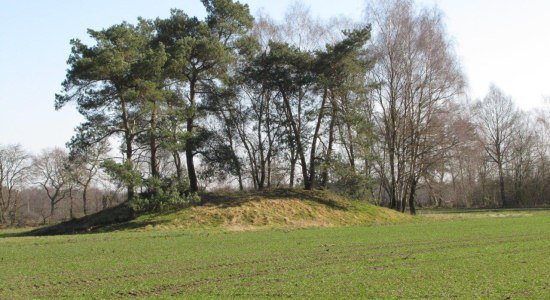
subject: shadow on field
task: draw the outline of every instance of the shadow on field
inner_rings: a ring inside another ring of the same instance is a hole
[[[39,228],[29,231],[17,234],[16,236],[43,236],[52,235],[75,234],[87,233],[99,231],[111,231],[121,229],[132,228],[133,224],[126,222],[133,220],[135,217],[133,210],[125,204],[120,204],[120,205],[83,217]],[[139,223],[134,225],[138,227]]]
[[[4,238],[15,237],[21,236],[22,233],[18,232],[4,232],[0,231],[0,238]]]

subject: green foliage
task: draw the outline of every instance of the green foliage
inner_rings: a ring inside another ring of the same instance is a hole
[[[345,92],[356,91],[364,88],[366,81],[363,75],[373,66],[374,60],[368,56],[364,46],[371,36],[371,27],[367,26],[363,28],[344,32],[345,38],[341,41],[333,45],[328,45],[325,52],[320,51],[316,53],[316,60],[314,66],[314,70],[317,75],[317,80],[321,85],[326,86],[332,90],[337,90],[340,92]]]
[[[299,156],[304,185],[308,188],[317,170],[305,165],[320,166],[319,161],[332,161],[320,145],[324,145],[328,115],[337,120],[329,129],[331,137],[342,130],[337,126],[347,126],[347,135],[334,143],[360,144],[359,157],[370,145],[366,138],[364,116],[356,112],[366,104],[365,74],[372,64],[364,47],[370,36],[370,26],[346,32],[342,41],[326,46],[324,51],[307,51],[283,42],[271,41],[264,52],[252,31],[253,21],[248,5],[232,0],[202,0],[208,16],[202,20],[174,8],[168,18],[151,20],[139,18],[136,26],[125,22],[100,30],[88,30],[94,44],[88,45],[79,40],[73,40],[68,70],[61,93],[57,94],[55,105],[57,109],[73,101],[85,119],[70,142],[71,149],[88,149],[102,141],[120,139],[127,166],[118,166],[113,162],[106,162],[105,167],[112,176],[127,186],[129,199],[140,186],[162,199],[175,199],[171,186],[156,187],[155,178],[144,180],[132,163],[137,148],[149,154],[150,172],[143,172],[159,178],[173,174],[159,174],[159,155],[172,155],[178,176],[182,177],[182,161],[186,161],[190,191],[198,191],[198,185],[194,157],[200,156],[204,173],[211,178],[225,180],[229,176],[238,176],[242,187],[243,175],[248,167],[265,170],[267,166],[289,152]],[[211,118],[217,119],[222,126],[207,128]],[[146,197],[152,207],[165,202]],[[249,104],[240,103],[243,94],[249,94]],[[313,138],[312,127],[316,120],[318,125]],[[247,155],[249,160],[261,160],[260,164],[242,158]],[[245,142],[259,144],[243,146]],[[308,163],[306,152],[311,152]],[[186,159],[181,159],[184,151]]]
[[[230,41],[233,36],[247,33],[247,30],[251,28],[253,24],[253,18],[250,13],[248,5],[230,0],[202,0],[202,2],[205,7],[208,14],[207,20],[206,20],[210,28],[212,28],[217,35],[223,38],[222,41]]]
[[[126,161],[123,163],[118,163],[113,160],[105,160],[100,166],[115,180],[125,185],[130,186],[138,186],[142,184],[143,180],[142,175],[139,171],[134,169],[132,161]]]
[[[291,45],[272,41],[269,44],[269,52],[264,53],[257,58],[255,69],[257,72],[253,75],[257,78],[261,79],[269,85],[267,86],[278,90],[282,93],[286,93],[289,97],[295,93],[299,93],[300,89],[314,81],[314,74],[312,69],[314,61],[314,58],[312,54]]]
[[[129,202],[130,207],[133,211],[141,213],[146,212],[163,212],[178,209],[189,207],[189,206],[200,203],[200,196],[196,193],[190,193],[186,195],[181,195],[177,189],[173,188],[174,189],[162,190],[148,197],[137,196]]]
[[[219,179],[223,180],[232,175],[237,175],[238,169],[239,159],[233,149],[228,144],[225,137],[215,132],[209,131],[204,133],[202,141],[209,141],[203,145],[198,151],[202,154],[205,171],[210,176],[214,176]]]
[[[357,170],[351,167],[340,159],[334,159],[331,163],[332,178],[331,185],[331,189],[337,192],[353,199],[367,200],[371,198],[371,185],[370,178],[364,174],[359,173]]]
[[[122,138],[126,159],[131,165],[134,144],[149,146],[151,151],[151,174],[157,174],[156,153],[159,147],[175,155],[184,150],[189,154],[202,146],[204,139],[200,132],[196,132],[196,119],[204,116],[197,93],[203,93],[228,79],[227,72],[235,62],[237,53],[254,44],[246,34],[252,26],[253,19],[247,5],[229,0],[203,0],[208,14],[204,21],[188,16],[181,10],[172,10],[171,17],[154,21],[138,18],[138,25],[132,25],[125,22],[100,30],[87,30],[95,44],[89,46],[77,39],[71,41],[72,49],[68,62],[69,66],[62,92],[56,95],[55,108],[59,109],[69,102],[76,102],[78,110],[86,120],[76,129],[76,133],[69,144],[72,149],[84,149],[115,136]],[[131,166],[121,168],[108,162],[109,172],[127,185],[130,191],[141,183],[129,171]],[[187,159],[188,164],[193,163],[193,159]]]
[[[188,185],[186,182],[179,182],[176,178],[164,179],[160,179],[155,177],[151,177],[144,182],[148,192],[143,193],[131,200],[129,204],[132,209],[137,212],[160,212],[164,211],[184,208],[194,204],[198,204],[201,200],[199,195],[196,193],[187,193]]]

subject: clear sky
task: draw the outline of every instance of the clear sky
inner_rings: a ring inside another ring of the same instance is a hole
[[[204,16],[204,10],[199,0],[94,0],[88,1],[66,0],[45,0],[35,1],[13,0],[0,0],[0,144],[17,143],[34,152],[46,147],[63,146],[73,134],[73,129],[81,120],[74,107],[68,106],[59,111],[53,110],[54,94],[59,91],[67,69],[66,61],[70,52],[70,38],[79,38],[87,42],[86,28],[100,29],[122,21],[134,22],[138,16],[149,18],[168,16],[170,8],[179,8],[191,15]],[[473,99],[483,97],[491,83],[495,83],[514,98],[521,108],[530,109],[537,106],[541,101],[543,95],[550,95],[550,0],[419,0],[419,2],[431,5],[436,4],[445,14],[448,31],[456,46],[456,51],[462,62],[469,85],[469,97]],[[314,16],[325,18],[341,15],[362,21],[364,0],[303,0]],[[249,4],[253,13],[262,8],[277,19],[282,17],[286,8],[293,0],[240,0]]]

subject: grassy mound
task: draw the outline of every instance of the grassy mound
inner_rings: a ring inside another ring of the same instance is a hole
[[[219,228],[233,231],[250,230],[262,228],[287,228],[330,227],[369,224],[395,223],[410,218],[410,217],[388,209],[379,207],[363,202],[353,201],[328,191],[321,191],[287,190],[280,189],[262,192],[253,192],[225,194],[219,193],[203,194],[203,204],[167,214],[149,214],[141,216],[131,222],[144,224],[147,229],[159,229],[182,228],[186,229],[201,228]]]
[[[411,218],[389,209],[379,207],[363,202],[351,200],[328,191],[279,190],[256,192],[230,193],[209,193],[202,195],[202,204],[171,212],[155,213],[147,213],[134,217],[131,210],[125,205],[120,206],[92,215],[79,219],[31,231],[30,235],[46,235],[136,229],[154,230],[159,229],[190,229],[213,228],[232,231],[239,231],[266,228],[289,228],[330,227],[359,225],[396,223]]]

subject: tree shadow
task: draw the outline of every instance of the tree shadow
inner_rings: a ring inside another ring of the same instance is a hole
[[[23,233],[19,232],[4,232],[6,233],[0,232],[0,238],[4,238],[17,237],[21,235]]]
[[[90,233],[108,231],[112,231],[125,228],[130,228],[134,225],[128,222],[136,218],[136,216],[132,209],[125,203],[124,203],[87,216],[43,227],[20,233],[14,236],[44,236],[53,235],[76,234]]]

